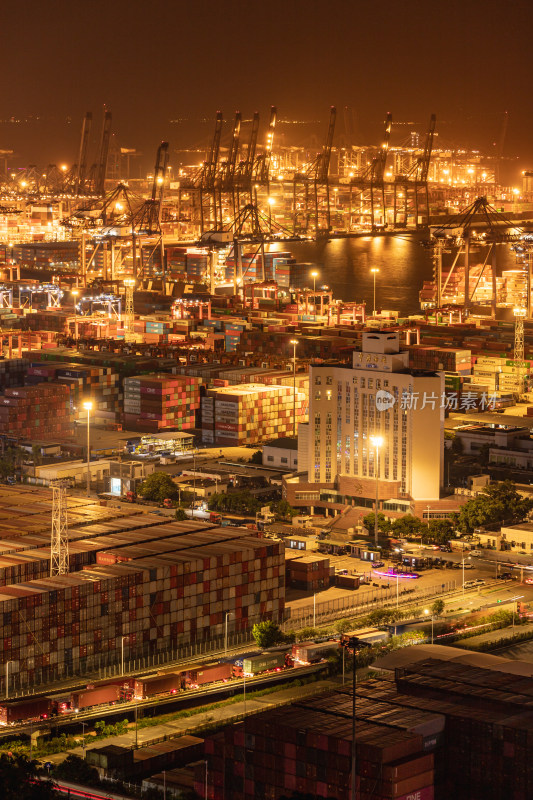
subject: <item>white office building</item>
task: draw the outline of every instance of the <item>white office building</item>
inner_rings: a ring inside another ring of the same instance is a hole
[[[426,504],[439,499],[443,473],[444,407],[444,376],[440,373],[420,372],[409,368],[408,351],[400,351],[399,333],[387,331],[363,332],[362,351],[353,353],[352,366],[326,364],[311,366],[309,390],[309,424],[299,426],[298,464],[308,475],[300,473],[298,485],[291,481],[290,498],[297,506],[314,498],[344,504],[372,507],[376,494],[376,476],[381,509],[404,512],[414,510],[413,502]],[[379,448],[374,437],[379,437]]]

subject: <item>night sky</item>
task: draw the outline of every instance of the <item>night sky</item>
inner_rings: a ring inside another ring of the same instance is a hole
[[[355,144],[378,142],[385,113],[390,110],[396,123],[409,123],[392,128],[396,144],[414,127],[424,131],[431,111],[436,113],[440,144],[488,149],[499,136],[503,111],[509,110],[509,124],[505,156],[521,156],[520,166],[533,166],[533,135],[532,73],[530,56],[533,9],[532,0],[414,0],[394,1],[252,0],[173,0],[90,0],[52,0],[46,3],[23,0],[4,5],[2,12],[0,148],[13,148],[17,155],[12,165],[74,161],[83,112],[94,111],[96,140],[104,103],[112,110],[117,143],[142,151],[148,168],[159,141],[168,137],[172,150],[206,143],[217,108],[230,120],[238,107],[245,119],[258,109],[265,130],[270,104],[276,104],[281,118],[319,124],[278,126],[287,143],[312,142],[312,133],[323,138],[330,105],[353,107],[356,121]],[[339,114],[337,134],[343,134],[343,113]]]

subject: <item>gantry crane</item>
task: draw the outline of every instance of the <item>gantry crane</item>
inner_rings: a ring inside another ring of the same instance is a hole
[[[393,201],[394,227],[405,227],[410,212],[414,217],[416,228],[426,227],[429,223],[429,209],[428,176],[433,146],[436,124],[436,114],[431,114],[423,152],[416,160],[411,169],[404,174],[395,175]]]
[[[330,114],[326,138],[322,150],[308,166],[303,173],[295,173],[293,181],[293,229],[295,234],[299,232],[307,232],[310,226],[311,206],[309,195],[309,189],[313,191],[313,204],[314,230],[316,238],[328,234],[331,227],[329,181],[329,171],[336,118],[336,108],[332,106],[330,110]],[[303,227],[300,220],[303,215],[304,221]]]
[[[518,241],[523,233],[512,220],[491,206],[486,197],[479,197],[465,209],[452,217],[447,223],[431,229],[436,291],[436,308],[442,307],[446,290],[451,279],[461,268],[464,272],[464,284],[463,307],[466,315],[474,301],[477,290],[490,262],[491,278],[491,315],[495,317],[498,298],[496,277],[497,265],[497,245]],[[473,248],[478,249],[484,248],[486,252],[475,285],[471,288],[471,266],[470,259]],[[531,306],[531,274],[529,270],[526,279],[526,286],[524,302],[526,313],[530,314]],[[443,254],[446,250],[454,256],[443,284]]]

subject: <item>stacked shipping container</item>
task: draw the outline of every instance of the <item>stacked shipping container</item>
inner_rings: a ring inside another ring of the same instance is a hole
[[[7,388],[0,398],[0,433],[21,438],[26,438],[34,441],[71,438],[74,434],[70,406],[70,392],[67,386],[57,383],[36,386],[13,388]]]
[[[137,428],[141,427],[153,430],[159,430],[167,428],[175,428],[182,430],[195,427],[196,411],[200,406],[200,382],[199,378],[174,375],[149,374],[124,379],[124,421],[127,426]]]
[[[217,388],[209,390],[206,397],[202,397],[202,438],[204,443],[224,446],[252,444],[277,437],[289,436],[293,433],[294,418],[294,390],[289,387],[269,386],[247,384],[238,386]],[[303,421],[306,408],[306,398],[304,394],[296,391],[296,421]]]

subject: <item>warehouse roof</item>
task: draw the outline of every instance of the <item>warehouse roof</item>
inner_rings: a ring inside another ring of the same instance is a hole
[[[272,447],[282,449],[286,449],[297,450],[298,446],[298,441],[297,437],[282,437],[277,439],[269,441],[264,444],[264,447]]]
[[[387,654],[373,663],[375,667],[379,669],[394,670],[398,668],[405,667],[430,659],[437,659],[443,661],[452,661],[481,668],[529,676],[533,676],[533,663],[512,660],[486,653],[478,653],[461,648],[442,645],[423,644],[402,648]]]

